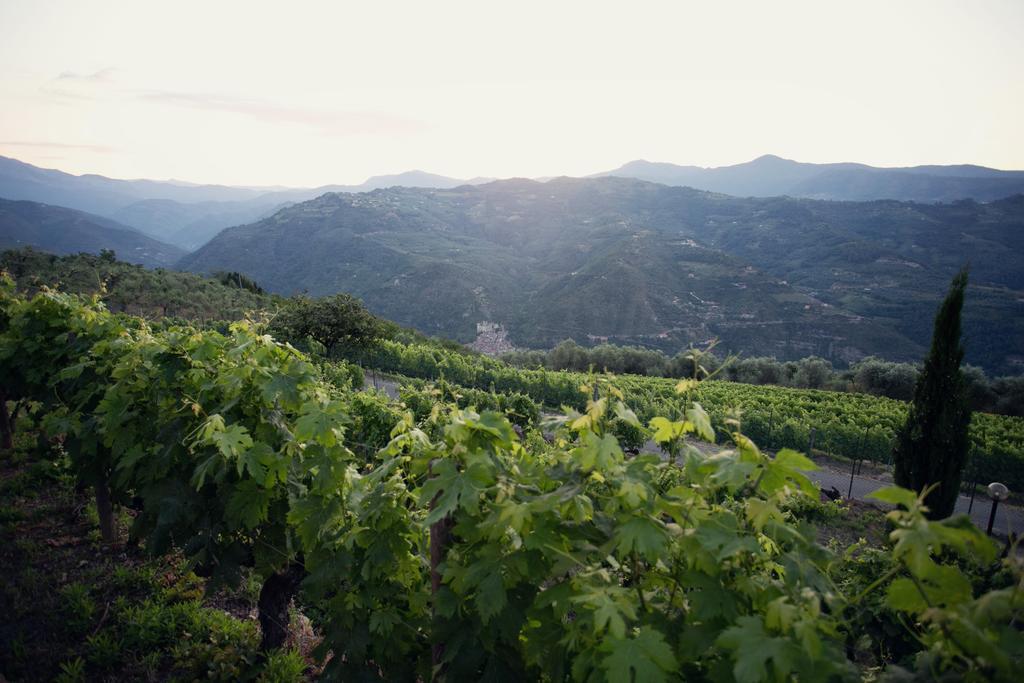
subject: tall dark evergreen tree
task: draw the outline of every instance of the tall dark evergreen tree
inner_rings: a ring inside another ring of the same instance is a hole
[[[931,348],[915,386],[914,397],[905,423],[898,433],[894,454],[895,480],[898,485],[917,491],[933,484],[939,484],[926,499],[932,519],[946,518],[953,512],[968,451],[968,427],[970,416],[966,380],[961,368],[964,351],[961,342],[961,313],[968,276],[966,267],[954,277],[949,291],[936,316]]]

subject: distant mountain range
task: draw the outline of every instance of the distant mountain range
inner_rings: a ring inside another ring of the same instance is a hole
[[[30,246],[52,253],[62,255],[84,252],[96,254],[105,249],[113,250],[121,260],[151,267],[172,267],[186,252],[182,249],[156,240],[134,229],[103,217],[76,210],[27,201],[13,201],[0,199],[0,250]]]
[[[416,170],[398,174],[372,177],[358,185],[329,185],[313,188],[247,187],[193,184],[179,181],[123,180],[94,175],[75,176],[56,170],[44,169],[13,159],[0,156],[0,196],[68,207],[104,216],[133,227],[154,238],[190,251],[200,246],[226,227],[257,221],[290,204],[308,200],[329,192],[362,192],[397,186],[444,189],[490,182],[491,178],[457,179]],[[743,164],[713,168],[636,161],[591,177],[618,176],[739,196],[785,196],[858,201],[889,199],[929,202],[946,202],[969,198],[985,202],[1024,192],[1024,171],[1006,171],[970,165],[879,168],[853,163],[825,164],[802,163],[768,155]]]
[[[728,350],[790,359],[815,354],[842,362],[873,354],[899,360],[920,360],[929,341],[935,308],[956,269],[970,261],[973,271],[966,316],[968,360],[999,374],[1024,366],[1024,195],[987,203],[836,202],[789,198],[742,198],[610,176],[590,179],[511,180],[447,189],[394,188],[362,194],[332,193],[284,208],[253,224],[230,228],[181,261],[181,267],[199,272],[227,270],[243,272],[274,292],[321,295],[345,290],[361,297],[375,313],[424,331],[469,342],[479,321],[494,321],[506,326],[517,345],[545,347],[571,336],[581,341],[609,340],[673,350],[719,337]]]
[[[463,180],[417,171],[372,177],[360,185],[331,185],[314,188],[262,188],[191,184],[178,181],[122,180],[96,175],[76,176],[56,170],[44,169],[13,159],[0,156],[0,198],[28,200],[86,211],[125,223],[155,238],[187,250],[198,248],[225,227],[255,221],[290,203],[307,200],[328,192],[362,192],[395,185],[432,188],[447,188],[490,181],[483,178]]]
[[[1024,369],[1024,194],[1024,172],[961,166],[881,169],[855,164],[804,164],[769,156],[740,165],[710,169],[638,162],[590,179],[467,181],[416,171],[372,178],[360,185],[306,189],[235,187],[72,175],[0,158],[0,247],[30,245],[57,253],[111,249],[121,258],[146,265],[243,272],[278,294],[354,292],[379,314],[427,332],[469,341],[481,320],[505,324],[515,344],[544,347],[568,337],[649,345],[670,351],[719,336],[731,350],[789,358],[816,354],[844,362],[872,353],[897,360],[919,360],[929,337],[934,308],[954,271],[966,261],[973,266],[967,315],[968,359],[996,373]],[[918,201],[878,200],[889,195]]]
[[[591,177],[612,176],[627,177],[675,186],[683,186],[742,197],[788,196],[821,199],[860,201],[883,199],[925,202],[948,202],[969,198],[981,201],[990,201],[1024,192],[1024,171],[1006,171],[973,165],[925,166],[898,168],[882,168],[853,163],[812,164],[788,160],[772,155],[765,155],[750,162],[729,166],[708,168],[642,161],[632,161],[618,168]]]

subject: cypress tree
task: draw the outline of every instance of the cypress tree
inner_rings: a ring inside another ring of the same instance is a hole
[[[929,485],[939,484],[926,498],[932,519],[943,519],[953,513],[968,452],[968,426],[970,419],[966,379],[960,367],[964,353],[961,341],[961,314],[968,274],[965,267],[953,278],[949,291],[936,316],[931,348],[915,386],[914,397],[905,423],[898,433],[894,456],[896,484],[919,492]]]

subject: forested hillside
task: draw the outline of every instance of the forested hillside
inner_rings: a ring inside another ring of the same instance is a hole
[[[672,351],[719,337],[724,350],[792,359],[815,354],[843,364],[871,354],[907,362],[921,357],[932,311],[948,277],[967,261],[973,265],[966,315],[967,359],[996,375],[1015,371],[1024,357],[1024,318],[1018,314],[1024,298],[1024,195],[983,205],[972,201],[941,205],[894,202],[828,202],[786,198],[744,199],[620,178],[562,179],[541,183],[521,179],[446,190],[395,188],[362,194],[331,194],[283,209],[258,223],[231,228],[180,263],[194,271],[232,270],[248,274],[278,293],[346,291],[361,297],[375,313],[426,332],[471,341],[479,321],[505,324],[515,345],[547,348],[567,337],[638,344]]]
[[[241,319],[247,312],[276,309],[281,298],[266,294],[254,281],[235,273],[220,273],[210,277],[164,269],[149,269],[120,261],[114,252],[99,256],[88,254],[58,256],[30,249],[0,252],[0,271],[6,271],[16,282],[19,291],[30,294],[40,289],[44,285],[77,294],[97,294],[111,311],[129,313],[151,319],[174,318],[198,321],[224,321]]]
[[[96,254],[105,249],[114,251],[126,261],[152,267],[172,265],[185,254],[185,250],[150,237],[133,228],[103,217],[62,207],[27,201],[11,201],[0,198],[0,248],[18,248],[30,246],[56,254],[70,254],[85,252]]]

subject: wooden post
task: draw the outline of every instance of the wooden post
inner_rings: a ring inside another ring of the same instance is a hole
[[[992,535],[994,524],[999,503],[999,499],[993,498],[990,510],[990,514],[987,526],[986,534],[990,536]]]
[[[107,544],[111,544],[116,540],[115,535],[113,513],[108,478],[105,473],[98,476],[94,484],[96,505],[102,541]]]
[[[968,510],[967,512],[969,516],[972,510],[976,492],[977,486],[977,475],[972,473],[972,476],[968,478],[970,489],[970,496]]]
[[[858,450],[858,456],[864,453],[866,447],[866,443],[870,426],[866,426],[862,439],[860,447]]]
[[[262,634],[260,647],[260,651],[264,653],[282,646],[287,638],[290,619],[288,609],[292,599],[297,591],[304,575],[304,568],[299,563],[290,563],[286,568],[268,577],[261,588],[258,600],[258,617]]]
[[[14,426],[12,418],[8,411],[6,392],[0,391],[0,448],[9,450],[13,448],[13,436]]]
[[[850,478],[847,498],[849,499],[852,498],[852,489],[857,465],[857,461],[855,460],[852,465]]]
[[[430,559],[431,593],[435,600],[441,588],[442,577],[438,566],[443,563],[450,540],[452,521],[448,516],[430,525]],[[432,637],[431,652],[435,678],[441,672],[438,668],[442,664],[445,652],[445,642],[436,640]],[[439,497],[442,495],[443,491],[439,491],[431,501],[429,508],[433,510]],[[435,621],[437,617],[436,606],[432,608]]]
[[[811,426],[809,434],[809,440],[807,456],[809,457],[813,457],[813,453],[815,436],[815,428]]]

